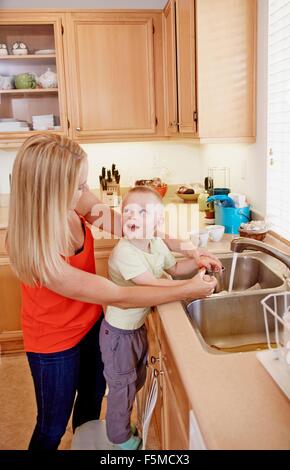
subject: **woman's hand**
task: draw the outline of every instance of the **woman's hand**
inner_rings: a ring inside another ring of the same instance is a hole
[[[189,282],[191,285],[192,290],[192,294],[191,298],[196,299],[207,297],[213,293],[217,282],[216,278],[215,278],[211,276],[205,275],[205,269],[201,269],[197,275],[192,278]]]

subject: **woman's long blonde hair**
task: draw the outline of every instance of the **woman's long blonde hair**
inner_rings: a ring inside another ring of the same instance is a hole
[[[13,167],[7,242],[7,246],[13,269],[21,281],[30,286],[45,285],[49,279],[60,272],[62,261],[61,254],[67,253],[72,241],[68,220],[69,209],[79,182],[79,176],[86,154],[77,143],[63,136],[47,134],[37,134],[27,139],[18,151]]]

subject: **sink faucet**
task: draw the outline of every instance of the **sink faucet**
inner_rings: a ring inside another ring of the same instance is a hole
[[[231,250],[235,252],[240,253],[246,250],[260,251],[272,256],[280,261],[286,265],[289,270],[290,268],[290,255],[287,254],[269,245],[254,239],[242,238],[237,238],[232,240],[231,245]]]

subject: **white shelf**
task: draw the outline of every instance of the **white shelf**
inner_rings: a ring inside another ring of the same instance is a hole
[[[31,93],[58,93],[58,88],[44,88],[46,89],[40,88],[36,88],[32,89],[14,89],[4,90],[0,90],[0,94],[21,94],[26,93],[24,94]]]

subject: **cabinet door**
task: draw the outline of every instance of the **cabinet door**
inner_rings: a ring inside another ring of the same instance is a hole
[[[11,269],[8,258],[0,256],[0,348],[2,355],[11,352],[17,352],[23,349],[20,314],[21,302],[21,293],[19,281]]]
[[[0,55],[0,75],[8,77],[5,81],[1,80],[0,89],[0,117],[7,119],[0,123],[0,142],[25,139],[34,131],[50,131],[60,133],[67,133],[66,97],[65,92],[63,55],[62,32],[63,16],[59,13],[37,12],[18,12],[1,12],[0,23],[0,42],[7,45],[8,55]],[[24,55],[12,54],[12,45],[21,42],[27,46]],[[17,76],[28,73],[35,74],[32,83],[23,77],[21,82]],[[50,69],[50,82],[46,81],[42,76]]]
[[[175,386],[166,368],[163,363],[162,370],[163,373],[162,378],[162,383],[163,399],[162,403],[163,407],[163,415],[162,450],[186,450],[189,448],[188,437],[188,431],[184,426],[184,424],[180,417],[179,411],[180,403],[177,402],[175,392]]]
[[[256,0],[196,0],[197,54],[198,88],[199,136],[203,138],[242,138],[255,136],[255,58]]]
[[[7,254],[7,252],[5,244],[6,237],[7,231],[5,229],[1,229],[3,230],[0,230],[0,256],[6,254]]]
[[[161,356],[159,341],[157,336],[156,325],[155,327],[154,317],[157,316],[157,312],[153,312],[149,314],[146,320],[148,343],[149,348],[148,351],[148,360],[149,366],[148,375],[152,373],[152,367],[156,371],[154,372],[158,377],[158,396],[154,411],[152,422],[155,428],[155,433],[157,437],[159,446],[161,443],[162,437],[162,391],[160,371],[160,354]]]
[[[72,108],[73,134],[76,138],[97,135],[109,136],[120,135],[155,134],[156,120],[154,85],[153,23],[152,18],[112,16],[108,15],[104,17],[93,14],[85,16],[76,14],[71,16],[70,27],[70,40],[68,46],[68,51],[73,72],[68,78],[73,87]]]
[[[182,134],[196,134],[197,128],[196,88],[195,55],[195,0],[176,0],[176,26],[177,48],[177,65],[178,99],[178,120],[179,132]]]
[[[166,450],[179,449],[189,449],[189,414],[190,408],[189,401],[181,380],[179,372],[165,334],[163,327],[160,325],[161,360],[162,394],[162,449]]]
[[[176,65],[176,38],[175,15],[175,0],[170,0],[165,8],[163,18],[163,30],[164,52],[164,72],[165,94],[165,112],[166,130],[169,135],[173,135],[178,133],[177,98],[177,88]]]

